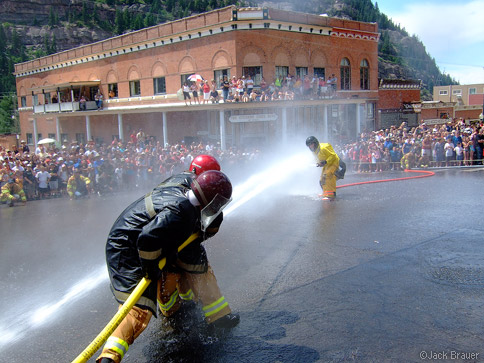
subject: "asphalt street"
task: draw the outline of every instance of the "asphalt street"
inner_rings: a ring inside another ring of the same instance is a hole
[[[241,314],[241,323],[230,332],[216,335],[208,333],[197,309],[185,311],[175,320],[155,319],[130,348],[123,362],[365,362],[484,361],[484,220],[482,212],[484,172],[483,168],[436,170],[434,177],[361,185],[338,189],[336,202],[323,202],[319,196],[319,169],[303,165],[292,173],[261,170],[272,183],[258,194],[246,191],[234,198],[233,205],[244,195],[250,197],[227,214],[219,233],[205,244],[221,289],[233,310]],[[104,252],[106,237],[114,220],[127,205],[146,191],[137,191],[75,201],[56,199],[30,202],[24,207],[0,206],[0,362],[71,362],[92,341],[116,312],[117,305],[109,289]],[[395,172],[355,174],[350,169],[338,185],[373,180],[407,177],[409,173]],[[235,190],[247,179],[239,176],[233,179]]]

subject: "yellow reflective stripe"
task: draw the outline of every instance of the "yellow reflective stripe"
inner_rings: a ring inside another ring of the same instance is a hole
[[[149,260],[154,260],[161,256],[162,250],[163,249],[158,249],[160,250],[152,251],[143,251],[139,250],[139,255],[142,259]]]
[[[171,309],[176,302],[178,296],[179,294],[177,289],[171,296],[169,301],[168,302],[164,304],[158,299],[158,303],[161,310],[163,311],[167,311]]]
[[[220,311],[227,306],[228,306],[228,302],[226,302],[224,297],[222,295],[222,297],[213,303],[209,305],[203,307],[202,309],[204,312],[206,317],[208,317]]]
[[[179,295],[182,300],[188,301],[193,300],[194,294],[192,290],[190,289],[184,294],[180,293]]]
[[[129,345],[123,340],[112,336],[108,338],[106,343],[104,347],[105,350],[109,349],[118,353],[122,360],[129,347]]]

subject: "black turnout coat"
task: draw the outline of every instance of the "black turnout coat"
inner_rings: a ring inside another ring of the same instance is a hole
[[[152,280],[157,280],[161,274],[158,264],[162,258],[167,257],[167,268],[173,270],[183,270],[193,273],[203,273],[207,271],[208,263],[204,247],[200,243],[208,236],[202,236],[200,228],[200,208],[193,206],[186,195],[194,175],[188,171],[171,177],[160,184],[149,193],[130,204],[119,216],[112,227],[106,245],[106,258],[111,285],[111,289],[118,302],[123,303],[139,282],[148,273]],[[157,284],[152,281],[136,305],[144,309],[149,308],[156,316],[156,292]],[[177,254],[178,247],[193,234],[198,232],[201,236]],[[212,235],[217,232],[222,220],[221,214],[207,230]]]

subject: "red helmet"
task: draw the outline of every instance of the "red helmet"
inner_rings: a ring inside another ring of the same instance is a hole
[[[225,174],[216,170],[211,170],[203,172],[192,181],[191,188],[202,207],[205,207],[213,201],[217,195],[218,195],[229,202],[232,194],[232,184]]]
[[[200,155],[196,157],[195,157],[193,161],[191,162],[189,170],[197,175],[197,176],[208,170],[213,170],[220,171],[221,169],[220,165],[216,159],[212,156],[208,155]]]

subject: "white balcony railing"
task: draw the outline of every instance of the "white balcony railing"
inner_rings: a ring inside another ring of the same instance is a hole
[[[55,103],[43,105],[34,105],[34,113],[42,113],[65,112],[69,112],[80,111],[80,107],[79,102],[63,102],[59,103]],[[97,108],[95,101],[86,101],[86,110],[96,110]]]

